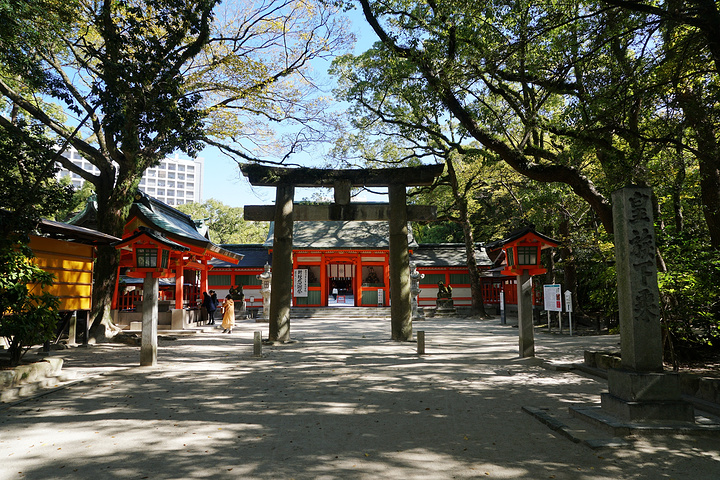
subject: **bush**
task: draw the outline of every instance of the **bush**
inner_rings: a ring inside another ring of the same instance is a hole
[[[17,365],[30,347],[51,339],[55,331],[58,317],[59,298],[42,290],[53,283],[53,275],[44,271],[31,263],[32,251],[23,242],[12,245],[6,242],[0,248],[0,313],[0,335],[8,340],[11,366]]]

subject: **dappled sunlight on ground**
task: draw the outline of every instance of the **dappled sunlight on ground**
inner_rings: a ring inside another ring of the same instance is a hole
[[[87,357],[95,354],[99,368],[106,374],[0,410],[0,478],[91,478],[426,479],[504,478],[509,479],[716,479],[720,447],[718,441],[666,439],[636,442],[633,448],[597,452],[558,436],[520,409],[525,405],[565,408],[570,404],[596,402],[605,387],[603,382],[576,374],[543,369],[537,362],[517,359],[517,329],[466,319],[416,321],[415,330],[426,331],[426,355],[418,356],[415,343],[392,342],[389,321],[294,320],[291,332],[297,343],[263,347],[263,357],[252,357],[253,330],[262,330],[267,337],[267,325],[241,322],[231,336],[214,333],[160,340],[158,367],[140,368],[138,347],[97,347],[68,353],[68,368],[87,368]],[[562,341],[573,341],[582,349],[588,342],[538,335],[538,352],[559,352],[569,358],[578,354],[563,352]],[[605,338],[607,346],[617,339]]]

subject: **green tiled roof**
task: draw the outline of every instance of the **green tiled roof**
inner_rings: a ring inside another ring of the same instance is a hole
[[[385,221],[299,221],[294,223],[293,238],[293,249],[389,249],[389,224]],[[264,244],[267,247],[272,247],[274,235],[274,222],[271,222],[268,236]],[[408,242],[410,247],[418,246],[413,237],[411,228],[408,224]]]
[[[135,201],[133,208],[137,208],[138,212],[151,224],[158,230],[173,234],[186,240],[204,243],[208,243],[209,239],[199,233],[194,222],[191,217],[168,205],[144,194],[142,194],[141,198]]]
[[[409,261],[414,263],[419,267],[466,267],[466,250],[464,244],[456,243],[451,244],[421,244],[414,249]],[[484,248],[476,244],[475,253],[476,263],[480,266],[491,266],[492,262],[486,253]]]

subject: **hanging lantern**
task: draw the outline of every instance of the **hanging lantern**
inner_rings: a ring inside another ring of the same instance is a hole
[[[486,245],[487,250],[497,250],[501,248],[505,255],[505,267],[501,273],[505,275],[519,275],[526,271],[529,275],[536,275],[545,273],[546,269],[541,265],[541,251],[546,248],[557,247],[560,243],[551,238],[537,232],[531,227],[526,227],[522,229],[512,233],[508,238]]]
[[[144,278],[148,272],[152,273],[156,277],[164,277],[173,275],[169,270],[169,262],[171,251],[180,252],[189,250],[188,247],[179,244],[168,239],[159,233],[153,230],[142,227],[130,236],[115,245],[117,249],[132,251],[135,260],[134,262],[135,268],[131,271],[127,272],[127,276]]]

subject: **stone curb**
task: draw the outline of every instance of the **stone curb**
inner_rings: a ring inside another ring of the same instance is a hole
[[[10,388],[42,381],[47,378],[57,376],[62,369],[63,359],[59,358],[46,358],[41,361],[25,365],[18,366],[11,370],[4,370],[0,371],[0,389]]]

